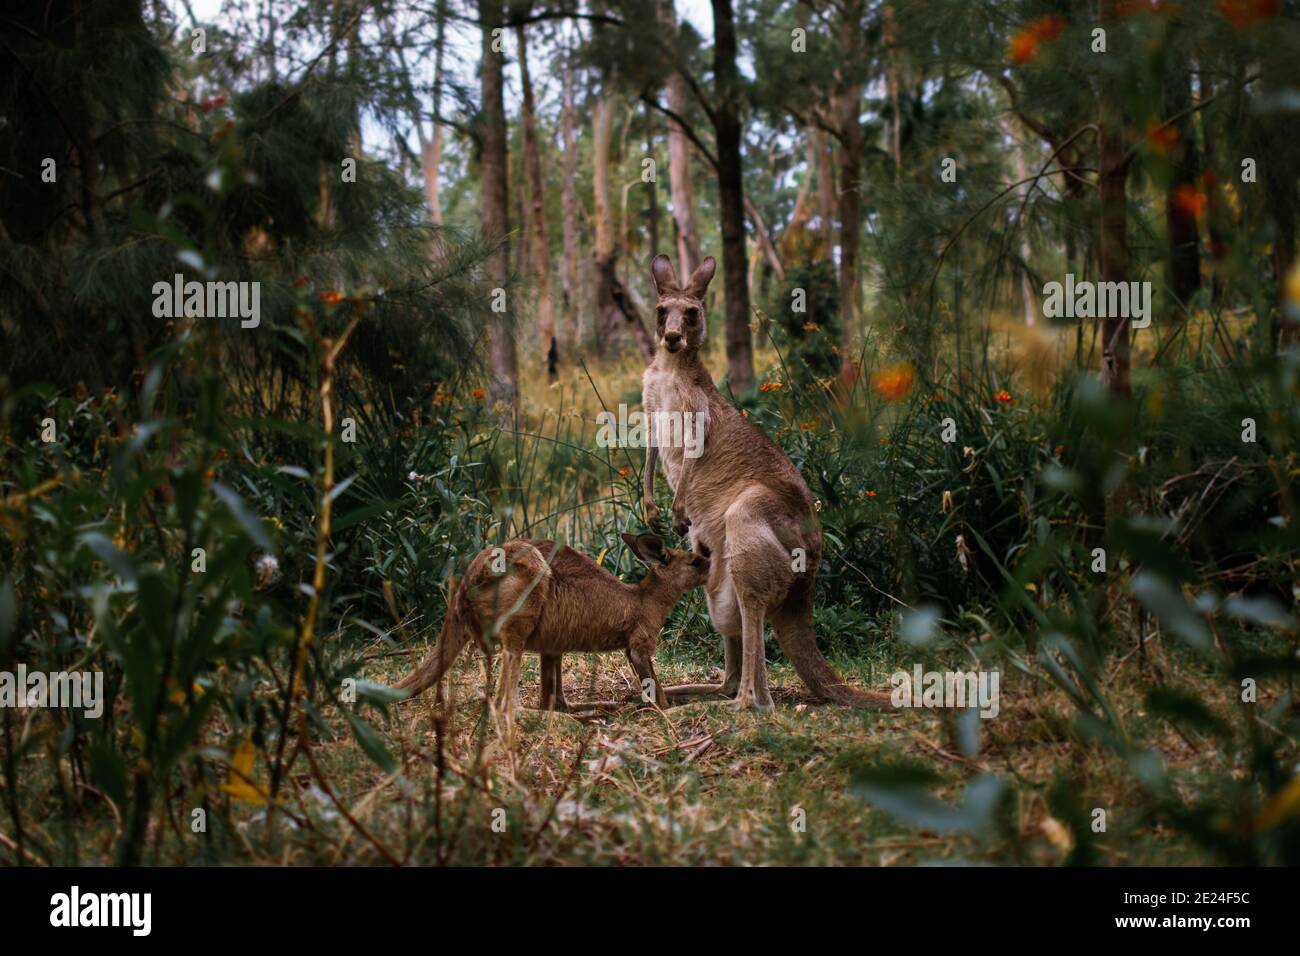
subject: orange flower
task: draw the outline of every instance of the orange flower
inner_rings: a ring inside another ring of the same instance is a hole
[[[883,370],[875,374],[872,381],[872,387],[882,397],[889,401],[899,401],[906,397],[912,387],[915,375],[914,370],[910,364],[904,362]]]
[[[779,390],[783,387],[783,383],[779,382],[766,382],[761,384],[759,390],[765,393],[769,391]]]
[[[1065,450],[1065,446],[1062,444],[1057,444],[1054,449],[1054,454],[1058,456],[1062,455]]]
[[[877,492],[874,490],[867,490],[866,494],[868,498],[873,498],[877,497]]]
[[[819,325],[814,322],[810,321],[804,323],[802,327],[804,331],[816,331],[819,329]]]
[[[945,400],[945,396],[942,390],[940,390],[935,392],[934,401],[941,402]]]
[[[1041,44],[1054,42],[1060,38],[1066,28],[1066,19],[1058,15],[1048,15],[1033,19],[1027,25],[1012,36],[1008,49],[1008,57],[1014,65],[1023,65],[1032,61],[1037,57]]]
[[[1178,130],[1174,124],[1159,122],[1152,118],[1147,124],[1147,139],[1153,150],[1163,155],[1169,155],[1178,146],[1179,140]]]
[[[1201,218],[1205,213],[1207,206],[1207,197],[1190,184],[1186,183],[1180,185],[1174,190],[1173,203],[1175,207],[1187,216],[1193,218]]]
[[[1030,62],[1037,56],[1039,41],[1030,30],[1026,29],[1018,32],[1012,36],[1008,49],[1008,57],[1014,65],[1023,65]]]
[[[477,400],[484,400],[486,392],[481,388],[475,388],[471,393],[473,397]]]
[[[1047,15],[1036,18],[1029,24],[1027,29],[1029,33],[1042,42],[1053,42],[1061,37],[1066,27],[1066,19],[1059,15]]]
[[[334,290],[330,290],[322,294],[323,301],[328,305],[336,305],[343,301],[344,297],[342,293]]]
[[[1005,390],[997,392],[996,399],[998,403],[1005,404],[1014,404],[1015,400],[1009,392]]]
[[[1243,30],[1263,21],[1275,18],[1279,14],[1280,0],[1218,0],[1218,8],[1221,16],[1236,30]]]
[[[619,469],[619,474],[621,478],[627,478],[630,474],[630,467],[625,466]]]

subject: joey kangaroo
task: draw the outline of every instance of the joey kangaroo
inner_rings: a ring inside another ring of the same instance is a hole
[[[681,287],[668,256],[657,255],[650,266],[658,297],[655,354],[643,377],[643,404],[650,430],[644,474],[643,504],[651,527],[659,526],[660,514],[654,500],[655,467],[660,456],[673,494],[672,521],[678,535],[689,531],[694,547],[714,554],[706,589],[710,619],[724,639],[724,678],[721,684],[696,684],[665,688],[668,695],[719,693],[734,697],[739,706],[771,708],[764,655],[763,624],[770,616],[780,646],[806,685],[818,696],[835,703],[859,706],[888,706],[887,694],[864,694],[845,684],[816,648],[812,620],[815,579],[822,552],[822,535],[810,491],[799,472],[782,450],[730,404],[716,388],[699,355],[707,333],[702,299],[716,269],[715,259],[707,257]],[[674,420],[674,414],[699,416],[694,426],[704,435],[703,452],[693,458],[656,431],[660,422]],[[794,571],[800,548],[805,570]]]
[[[706,582],[710,563],[709,553],[668,549],[656,534],[621,535],[634,554],[649,567],[647,575],[636,585],[624,583],[583,554],[551,541],[515,539],[504,544],[504,563],[491,547],[475,556],[451,601],[437,642],[412,673],[393,686],[415,696],[439,681],[472,636],[486,648],[497,632],[503,652],[502,670],[494,707],[502,722],[503,736],[510,737],[522,656],[525,651],[541,654],[543,709],[567,710],[561,679],[562,655],[567,652],[624,651],[643,687],[648,679],[659,707],[668,706],[651,661],[665,619],[682,594]]]

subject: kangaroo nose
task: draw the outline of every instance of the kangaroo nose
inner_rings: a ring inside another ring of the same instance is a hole
[[[669,332],[665,332],[664,337],[665,344],[674,349],[680,342],[682,337],[680,332],[670,331]]]

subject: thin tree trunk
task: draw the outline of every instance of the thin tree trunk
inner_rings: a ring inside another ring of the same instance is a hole
[[[617,306],[614,300],[614,288],[617,282],[615,271],[615,242],[611,208],[609,201],[609,150],[612,132],[614,101],[611,94],[603,90],[596,99],[592,109],[592,149],[595,232],[594,265],[595,297],[597,320],[596,345],[598,354],[604,356],[609,337],[616,325]]]
[[[818,209],[821,220],[825,255],[828,259],[834,254],[835,238],[836,207],[837,203],[833,159],[833,143],[826,131],[815,127],[812,134],[816,152]]]
[[[900,77],[897,51],[895,47],[897,40],[897,27],[893,7],[887,4],[883,10],[884,29],[883,34],[886,50],[887,74],[887,91],[891,104],[892,113],[891,152],[894,164],[894,181],[897,188],[901,183],[901,126],[900,103]]]
[[[678,124],[669,120],[668,135],[670,178],[670,195],[676,232],[678,267],[679,276],[689,276],[694,270],[701,259],[692,185],[690,175],[690,142]],[[666,85],[668,106],[675,115],[685,117],[688,106],[688,97],[685,79],[680,72],[675,70],[669,74]],[[658,7],[660,22],[675,35],[677,26],[672,0],[661,0]]]
[[[725,304],[725,333],[729,385],[734,392],[743,393],[754,387],[753,350],[749,325],[750,311],[745,250],[745,213],[741,153],[741,129],[738,104],[735,27],[731,0],[712,0],[714,19],[714,71],[717,94],[715,117]]]
[[[861,170],[865,135],[860,120],[863,92],[861,84],[839,80],[831,103],[840,142],[840,159],[838,205],[840,236],[839,286],[841,321],[840,343],[841,377],[846,388],[856,376],[855,333],[858,321],[858,270],[857,265],[861,225]],[[863,55],[861,37],[861,0],[852,0],[840,16],[840,41],[843,54],[850,63]]]
[[[1122,100],[1116,78],[1108,76],[1104,81],[1099,120],[1099,246],[1101,279],[1108,282],[1127,282],[1129,262],[1126,231],[1127,216],[1125,144]],[[1114,396],[1126,398],[1131,395],[1129,321],[1125,316],[1101,319],[1103,345],[1101,379],[1107,391]],[[1116,0],[1101,0],[1101,22],[1104,27],[1114,22]]]
[[[485,264],[486,277],[493,288],[504,290],[508,283],[509,257],[507,238],[509,226],[509,210],[507,130],[503,98],[503,54],[493,50],[493,29],[499,29],[503,18],[502,0],[478,0],[478,12],[481,25],[481,181],[480,226],[484,237],[495,245]],[[488,326],[492,393],[494,398],[518,406],[517,358],[508,304],[505,312],[491,312]]]
[[[531,207],[529,220],[532,242],[531,264],[537,293],[537,318],[540,344],[546,363],[548,376],[553,378],[557,376],[558,346],[556,338],[551,283],[551,269],[539,141],[536,126],[534,93],[528,68],[525,28],[521,25],[516,27],[523,107],[524,163]]]
[[[571,59],[566,48],[563,69],[563,103],[561,115],[561,131],[564,153],[562,199],[564,259],[564,286],[569,316],[569,348],[575,350],[581,347],[583,328],[580,285],[578,270],[580,252],[578,234],[578,204],[576,186],[578,163],[576,132],[576,111],[574,101],[574,81]]]
[[[649,248],[651,255],[657,255],[659,248],[659,226],[660,214],[658,198],[657,163],[655,181],[648,183],[648,212]],[[646,155],[654,157],[655,130],[655,118],[653,113],[647,106],[645,115],[646,129]]]
[[[1037,301],[1029,274],[1028,268],[1031,251],[1027,228],[1022,222],[1020,236],[1020,250],[1022,263],[1020,271],[1020,282],[1024,319],[1026,326],[1034,326],[1036,322]],[[1027,178],[1023,144],[1008,118],[1003,124],[1004,134],[1012,141],[1017,178],[1023,185],[1019,191],[1023,201],[1031,188],[1031,184],[1024,182]]]
[[[1191,299],[1201,287],[1198,222],[1193,201],[1198,194],[1201,162],[1195,136],[1190,79],[1180,63],[1170,69],[1165,79],[1165,114],[1170,117],[1186,112],[1186,116],[1175,125],[1179,135],[1172,177],[1165,195],[1166,238],[1168,247],[1167,287],[1173,309],[1185,315]]]
[[[439,0],[436,7],[437,29],[435,43],[435,70],[433,92],[433,126],[431,140],[426,142],[422,120],[416,118],[420,138],[423,180],[425,187],[425,196],[431,220],[436,225],[442,225],[443,215],[440,199],[439,175],[443,144],[443,129],[439,119],[441,115],[442,85],[445,51],[445,34],[447,15],[446,0]]]

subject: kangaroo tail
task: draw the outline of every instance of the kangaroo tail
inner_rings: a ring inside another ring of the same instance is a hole
[[[811,582],[797,582],[782,606],[772,614],[773,628],[783,653],[791,662],[805,685],[819,697],[832,703],[862,708],[884,709],[892,706],[889,694],[880,692],[864,693],[847,684],[831,666],[817,648],[813,628],[813,588]]]
[[[473,635],[468,619],[470,611],[463,584],[454,590],[437,641],[413,671],[395,685],[394,689],[410,691],[410,697],[415,697],[440,680]]]

